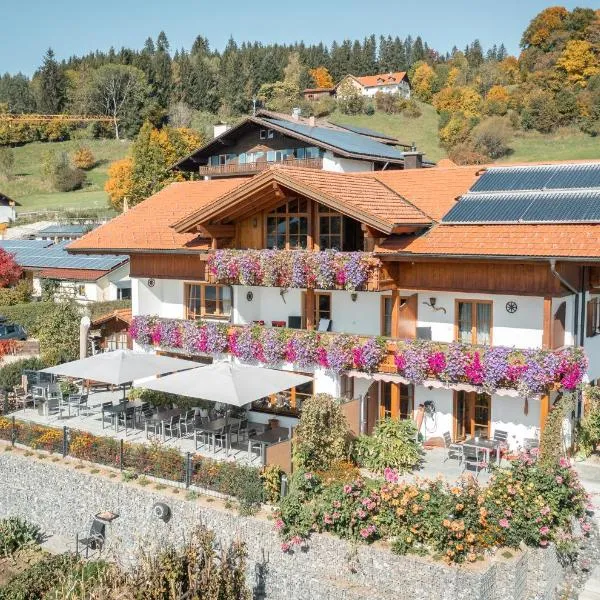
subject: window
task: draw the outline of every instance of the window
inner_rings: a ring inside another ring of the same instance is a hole
[[[388,418],[401,419],[408,419],[412,417],[414,402],[414,386],[389,382],[381,382],[379,410],[380,419]]]
[[[130,287],[126,288],[118,288],[117,291],[117,299],[120,300],[127,300],[131,299],[132,295],[132,292]]]
[[[332,320],[331,299],[331,293],[315,293],[315,315],[314,320],[315,328],[318,328],[321,320],[322,319]]]
[[[107,350],[128,349],[128,337],[126,332],[121,332],[117,333],[114,333],[107,338],[106,343]]]
[[[78,284],[76,289],[77,295],[82,297],[86,296],[85,289],[85,285],[83,284]]]
[[[193,319],[207,316],[225,318],[230,316],[232,304],[231,297],[231,288],[228,286],[190,283],[185,285],[186,319]]]
[[[252,403],[252,410],[261,412],[286,416],[299,417],[302,409],[302,405],[305,400],[313,395],[313,389],[314,383],[311,381],[304,384],[297,386],[276,394],[263,398]]]
[[[319,246],[320,250],[331,249],[336,249],[341,250],[343,247],[343,229],[342,227],[343,219],[342,215],[324,206],[320,205],[319,210]]]
[[[289,249],[306,248],[308,237],[308,207],[306,199],[293,199],[288,202],[280,206],[272,213],[267,215],[267,227],[266,248]]]
[[[268,129],[267,132],[267,138],[269,139],[273,139],[274,137],[274,130],[270,129]]]
[[[261,129],[259,133],[259,137],[262,141],[263,140],[267,139],[267,130],[265,129]]]
[[[469,437],[473,437],[478,436],[488,438],[490,433],[491,409],[491,397],[487,394],[479,394],[472,392],[458,391],[454,393],[454,436],[455,440],[463,440]]]
[[[393,300],[392,296],[383,296],[381,299],[381,335],[387,337],[393,337],[392,326],[392,322]],[[400,307],[404,306],[407,300],[408,299],[400,297]]]
[[[456,333],[455,337],[458,342],[469,344],[490,345],[492,341],[492,302],[464,301],[457,301],[456,306]]]
[[[600,297],[589,299],[586,310],[587,316],[587,337],[592,337],[600,334]]]

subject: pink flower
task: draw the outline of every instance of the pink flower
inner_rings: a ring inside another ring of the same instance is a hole
[[[545,516],[551,512],[551,510],[549,506],[544,506],[540,511],[541,514]]]
[[[507,488],[507,491],[509,495],[515,495],[516,493],[516,489],[512,486],[509,485]]]
[[[564,468],[566,468],[570,467],[570,463],[568,459],[564,457],[561,457],[559,461],[560,466]]]
[[[563,478],[561,476],[557,476],[556,479],[556,483],[560,485],[561,484],[563,483]]]
[[[349,494],[351,493],[353,489],[351,485],[349,484],[345,484],[343,487],[343,491],[345,494]]]
[[[392,483],[397,483],[399,478],[398,475],[398,471],[387,466],[384,470],[384,477],[387,482]]]
[[[360,509],[359,508],[356,512],[357,516],[361,519],[364,519],[367,515],[367,514],[364,510]]]
[[[324,523],[327,525],[333,524],[333,520],[330,515],[326,513],[323,518]]]
[[[548,545],[548,541],[546,540],[541,540],[539,545],[544,547]]]
[[[549,527],[545,526],[544,526],[540,528],[540,534],[542,535],[546,535],[548,534],[550,530]]]
[[[530,451],[531,456],[536,457],[539,455],[539,448],[532,448]]]
[[[307,480],[311,480],[313,478],[313,474],[309,472],[308,472],[304,474],[305,479]]]
[[[284,521],[280,518],[275,521],[275,525],[274,526],[277,531],[281,530],[284,526]]]
[[[506,509],[504,512],[505,516],[508,517],[512,517],[512,511],[510,509]]]
[[[499,525],[504,528],[509,528],[510,526],[510,525],[509,521],[505,518],[499,520]]]
[[[591,527],[590,523],[586,523],[588,522],[584,523],[583,523],[581,527],[584,532],[588,532],[591,531]]]
[[[296,545],[301,545],[303,540],[302,539],[300,536],[296,535],[290,541],[291,544]]]
[[[290,544],[285,542],[284,541],[281,545],[281,548],[282,552],[286,553],[287,552],[290,550]]]

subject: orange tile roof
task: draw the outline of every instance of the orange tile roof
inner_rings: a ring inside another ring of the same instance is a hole
[[[440,219],[451,209],[458,197],[467,192],[477,179],[477,173],[481,171],[481,166],[470,166],[466,167],[433,168],[381,171],[373,172],[372,176],[389,187],[435,221]]]
[[[209,203],[248,179],[231,178],[206,181],[182,182],[174,183],[102,226],[95,229],[68,245],[68,251],[103,251],[113,253],[126,253],[130,251],[201,250],[209,248],[206,241],[199,239],[197,233],[178,233],[170,227],[172,223],[204,205]]]
[[[117,309],[109,313],[102,315],[93,320],[90,326],[97,327],[102,324],[113,319],[120,320],[128,324],[130,324],[132,320],[132,311],[131,307],[126,309]]]
[[[484,225],[436,225],[428,232],[420,237],[410,236],[390,236],[375,250],[384,253],[398,253],[406,255],[438,255],[506,257],[563,257],[567,258],[596,259],[600,258],[600,224],[522,224],[500,225],[488,224]]]
[[[39,271],[38,273],[41,278],[62,280],[85,281],[95,281],[110,272],[109,270],[77,269],[61,268],[47,268]]]
[[[361,83],[364,87],[370,87],[387,85],[391,83],[398,83],[406,77],[406,72],[394,72],[390,73],[385,73],[373,75],[358,77],[354,78]],[[391,76],[395,81],[389,81]],[[383,82],[378,81],[379,79],[383,79]]]
[[[248,195],[260,189],[269,187],[274,183],[303,194],[343,212],[384,232],[390,233],[395,225],[409,224],[424,225],[431,223],[430,218],[388,186],[381,182],[371,172],[351,175],[305,168],[274,166],[264,171],[209,205],[205,205],[173,225],[179,231],[191,231],[199,224],[226,217],[232,207],[242,204]]]

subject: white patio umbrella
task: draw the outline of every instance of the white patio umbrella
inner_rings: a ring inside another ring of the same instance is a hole
[[[137,352],[131,350],[121,349],[103,353],[44,369],[43,372],[70,377],[91,380],[114,385],[122,385],[140,379],[197,367],[198,363],[191,361],[159,355]]]
[[[227,362],[222,362],[210,365],[172,374],[158,379],[136,383],[134,387],[139,387],[222,403],[239,407],[259,399],[311,381],[311,377],[294,373],[261,367],[240,365]]]

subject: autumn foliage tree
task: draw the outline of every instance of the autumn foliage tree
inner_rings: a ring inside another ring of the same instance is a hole
[[[171,182],[183,179],[183,175],[170,169],[173,164],[204,144],[204,139],[198,132],[189,129],[166,127],[158,129],[147,121],[142,127],[132,147],[130,157],[114,162],[109,169],[109,178],[104,187],[109,195],[111,205],[119,210],[123,208],[123,202],[126,197],[130,206],[135,205],[160,190]]]
[[[16,284],[20,280],[22,273],[22,268],[15,262],[13,255],[0,248],[0,288],[5,288]]]
[[[327,68],[320,66],[316,68],[308,71],[313,80],[316,88],[330,88],[334,86],[334,82],[332,77]]]

